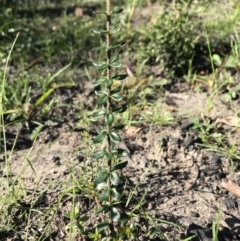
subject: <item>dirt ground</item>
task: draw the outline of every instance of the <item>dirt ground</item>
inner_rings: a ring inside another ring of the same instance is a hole
[[[222,180],[228,177],[240,185],[240,170],[237,164],[233,175],[230,160],[225,156],[201,146],[201,138],[193,128],[192,119],[197,119],[201,122],[206,117],[213,123],[220,119],[236,115],[232,107],[219,99],[224,99],[224,92],[217,97],[213,98],[209,105],[210,91],[197,92],[181,81],[171,83],[171,87],[163,90],[164,101],[159,111],[160,116],[164,109],[171,107],[171,111],[176,121],[170,126],[147,125],[138,126],[130,132],[128,128],[121,133],[123,141],[121,145],[129,151],[128,165],[124,171],[125,177],[130,179],[132,189],[136,188],[129,207],[133,207],[140,201],[142,196],[146,195],[142,203],[142,210],[155,220],[168,240],[178,240],[192,234],[198,235],[193,240],[210,241],[212,233],[212,223],[222,211],[218,241],[240,240],[240,221],[239,217],[240,205],[239,199],[229,193],[221,187]],[[42,240],[57,241],[67,240],[68,234],[65,228],[69,221],[62,215],[69,211],[73,204],[69,192],[61,192],[72,182],[77,186],[77,180],[73,181],[72,173],[77,177],[83,175],[90,161],[86,156],[87,144],[83,135],[85,131],[92,137],[96,135],[96,131],[90,131],[84,126],[79,125],[79,120],[74,120],[72,110],[68,109],[57,110],[65,116],[63,123],[53,127],[44,128],[34,144],[29,139],[27,133],[21,132],[17,141],[14,152],[10,159],[12,178],[19,177],[22,188],[27,190],[18,202],[24,209],[29,207],[41,211],[28,214],[32,222],[17,223],[22,211],[16,211],[14,219],[18,230],[0,235],[0,240],[17,241],[26,241],[26,231],[30,240],[38,240],[45,230]],[[77,86],[71,90],[57,93],[60,99],[64,101],[71,99],[79,103],[83,103],[87,109],[93,109],[95,98],[91,84],[86,80],[77,80]],[[79,191],[76,202],[81,209],[81,214],[90,214],[94,204]],[[233,128],[225,123],[220,123],[222,132],[228,134],[230,140],[235,141],[237,149],[240,144],[237,128]],[[142,233],[138,240],[148,240],[146,236],[148,231],[154,229],[142,223]],[[14,141],[15,133],[7,133],[9,147]],[[5,169],[4,156],[2,155],[0,161],[1,170]],[[240,103],[238,99],[232,102],[237,110],[240,106]],[[2,180],[7,179],[3,170],[0,174]],[[165,220],[180,226],[173,226],[163,222]],[[81,236],[76,236],[75,240],[84,240]],[[150,240],[164,240],[158,238],[154,238]],[[14,186],[19,186],[17,181]]]
[[[179,120],[177,124],[165,127],[153,126],[142,126],[130,134],[126,131],[122,133],[123,141],[121,145],[127,149],[130,154],[128,158],[129,164],[124,172],[125,176],[130,178],[133,188],[137,185],[133,202],[139,201],[147,189],[147,193],[142,205],[146,213],[156,218],[173,222],[185,228],[178,228],[159,222],[160,227],[169,240],[179,240],[187,234],[198,234],[197,240],[213,240],[210,238],[212,221],[216,219],[220,209],[222,208],[221,226],[219,240],[239,240],[240,231],[239,210],[239,200],[221,188],[221,180],[229,176],[230,172],[229,160],[225,157],[198,146],[200,143],[195,131],[191,128],[190,117],[199,117],[204,111],[207,98],[207,93],[200,94],[188,88],[185,83],[173,85],[171,90],[166,91],[166,102],[169,98],[174,105],[174,114]],[[58,202],[61,191],[69,182],[73,167],[77,175],[81,175],[83,167],[88,161],[84,152],[86,147],[82,134],[84,128],[77,128],[73,129],[74,123],[69,121],[57,127],[48,128],[41,132],[35,144],[31,147],[31,151],[28,157],[29,148],[19,148],[11,157],[11,170],[14,177],[20,175],[22,185],[26,187],[29,197],[35,192],[39,194],[34,206],[46,211]],[[63,197],[58,207],[48,232],[50,236],[45,240],[65,240],[67,234],[64,228],[67,221],[61,216],[71,205],[69,198]],[[42,234],[39,230],[43,229],[47,221],[41,215],[33,214],[35,218],[28,228],[31,235],[35,238]],[[214,100],[215,107],[211,112],[211,117],[213,121],[220,117],[228,116],[234,114],[231,110],[218,101]],[[87,88],[78,96],[79,100],[87,102],[86,97],[91,100],[91,93],[90,84],[82,82],[80,88]],[[18,233],[0,240],[25,240],[20,234],[26,231],[26,224],[21,224]],[[79,194],[78,201],[83,213],[89,213],[88,199]],[[237,167],[235,173],[231,178],[236,181],[240,181],[240,173]],[[16,149],[25,141],[19,137]],[[26,155],[33,166],[31,167],[26,160]],[[188,119],[181,113],[187,113]],[[139,240],[146,240],[144,236]]]

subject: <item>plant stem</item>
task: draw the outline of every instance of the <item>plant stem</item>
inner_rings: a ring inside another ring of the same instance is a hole
[[[106,47],[109,48],[110,44],[110,32],[109,34],[111,23],[111,16],[108,14],[110,14],[111,4],[111,0],[106,0],[106,11],[107,15],[106,30],[108,31],[106,35]],[[110,79],[111,77],[111,68],[110,64],[111,58],[111,50],[108,49],[107,52],[107,65],[108,63],[107,72],[107,78]]]
[[[111,17],[110,13],[111,9],[111,0],[106,0],[106,9],[107,17],[106,28],[107,32],[106,36],[107,58],[107,66],[108,64],[107,71],[107,79],[110,80],[111,78],[111,68],[110,64],[111,60],[111,49],[109,49],[110,45],[110,35]],[[110,96],[111,86],[108,86],[107,89],[108,94],[107,107],[107,114],[111,113],[111,100],[109,96]],[[109,206],[111,209],[112,205],[112,200],[111,191],[112,187],[110,178],[109,177],[107,182],[108,184],[108,189],[110,193],[109,196]],[[110,141],[110,136],[108,135],[107,141],[107,145],[108,153],[111,153],[112,149],[111,140]],[[110,174],[112,170],[112,159],[109,159],[108,162],[108,173]],[[110,223],[110,232],[112,233],[114,230],[113,222],[111,218]],[[109,135],[110,133],[112,125],[108,123],[107,128],[108,133]]]

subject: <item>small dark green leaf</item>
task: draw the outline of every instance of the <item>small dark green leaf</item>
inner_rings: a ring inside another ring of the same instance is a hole
[[[106,153],[106,157],[109,161],[110,160],[114,157],[114,153]]]
[[[113,100],[117,101],[121,101],[123,98],[122,94],[118,93],[115,93],[110,96]]]
[[[112,49],[122,47],[125,45],[125,42],[119,42],[117,43],[116,43],[112,45],[108,48],[109,50]]]
[[[98,70],[102,70],[101,71],[106,69],[107,67],[108,66],[106,61],[98,61],[100,62],[95,62],[93,63],[95,67],[96,66],[98,69]]]
[[[113,201],[118,202],[121,200],[121,194],[117,192],[118,191],[114,188],[111,189],[111,194]]]
[[[95,210],[96,215],[97,214],[100,213],[104,211],[104,207],[103,206]]]
[[[93,29],[93,32],[99,34],[104,34],[108,32],[107,30],[99,30]]]
[[[97,105],[100,106],[106,103],[106,102],[108,98],[108,96],[101,96],[98,100]]]
[[[84,216],[80,218],[79,221],[80,222],[85,222],[89,220],[89,217],[88,216]]]
[[[118,54],[114,56],[113,55],[111,62],[112,63],[113,63],[119,60],[119,55]]]
[[[116,75],[112,77],[112,79],[117,80],[123,80],[129,76],[126,74],[122,74],[120,75]]]
[[[113,80],[111,79],[108,80],[107,81],[106,79],[105,84],[107,88],[111,86],[113,84]]]
[[[100,150],[95,152],[92,154],[92,159],[96,159],[97,160],[103,157],[106,153],[106,151],[104,150]]]
[[[111,14],[118,14],[124,11],[122,10],[124,9],[119,9],[111,11]]]
[[[120,220],[121,215],[118,209],[114,207],[112,207],[109,213],[109,217],[112,221],[116,221]]]
[[[79,221],[77,225],[77,228],[78,232],[83,234],[84,232],[84,228],[81,224],[81,222],[82,222],[84,221]]]
[[[114,115],[111,113],[107,114],[105,116],[105,122],[107,125],[111,125],[113,123],[114,119]]]
[[[112,129],[112,130],[116,131],[124,129],[124,125],[115,125],[117,126],[113,126]]]
[[[97,137],[93,139],[93,143],[98,143],[102,142],[105,137],[106,137],[107,133],[106,131],[101,131]]]
[[[104,110],[99,110],[95,112],[89,117],[91,118],[96,119],[105,114],[106,111]]]
[[[96,47],[91,50],[96,51],[97,51],[105,49],[104,50],[106,51],[107,50],[106,46],[103,45],[103,46]]]
[[[116,153],[117,157],[119,158],[124,157],[130,154],[124,149],[119,148],[117,149],[116,149],[112,152]]]
[[[100,203],[101,202],[108,201],[110,193],[108,189],[104,189],[101,194],[99,198]]]
[[[123,106],[115,108],[112,109],[112,112],[121,113],[125,112],[127,110],[127,106],[125,105],[123,105]]]
[[[121,29],[121,28],[114,26],[116,25],[111,25],[110,28],[110,33],[113,34],[120,31]]]
[[[110,66],[114,68],[118,68],[122,66],[122,64],[118,61],[115,62],[110,64]]]
[[[107,69],[108,65],[106,64],[101,65],[103,66],[98,67],[99,72],[100,71],[104,71],[103,70]]]
[[[108,65],[107,64],[107,62],[105,61],[101,61],[97,62],[93,62],[94,66],[99,67],[103,65],[104,64]]]
[[[112,131],[109,136],[110,136],[110,138],[114,143],[118,143],[121,142],[121,138],[117,132],[113,131]]]
[[[105,222],[101,222],[103,223],[99,223],[97,226],[97,229],[99,232],[100,233],[108,229],[109,227],[109,223]]]
[[[97,90],[96,89],[95,94],[99,96],[107,95],[108,94],[106,90]]]
[[[103,79],[99,79],[95,81],[92,83],[93,87],[96,87],[103,83],[103,82],[107,80],[106,78],[101,78]]]
[[[129,161],[122,161],[124,162],[120,162],[113,166],[112,171],[119,170],[121,170],[127,166],[128,162]]]
[[[128,215],[125,213],[121,213],[120,217],[119,222],[123,222],[124,223],[129,221],[130,219],[129,215]]]
[[[109,175],[108,172],[104,171],[100,171],[102,172],[98,173],[98,175],[94,182],[94,185],[97,186],[97,185],[106,181]]]
[[[113,185],[117,186],[120,182],[120,178],[117,172],[111,172],[110,175],[110,180]]]
[[[114,94],[115,93],[120,92],[121,88],[122,87],[117,87],[115,88],[110,91],[110,95]]]

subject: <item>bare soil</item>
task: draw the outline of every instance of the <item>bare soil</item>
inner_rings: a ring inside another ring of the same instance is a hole
[[[131,180],[133,188],[137,185],[131,205],[134,206],[141,198],[146,193],[142,206],[145,212],[152,217],[173,222],[183,227],[182,229],[158,222],[159,226],[169,240],[178,240],[188,234],[194,233],[199,236],[197,240],[211,240],[211,226],[222,207],[222,213],[219,240],[238,240],[240,234],[239,205],[239,200],[220,187],[221,180],[231,175],[230,163],[227,157],[205,149],[200,146],[201,142],[196,131],[191,128],[190,117],[200,117],[204,110],[207,99],[207,93],[198,93],[186,88],[186,83],[172,85],[172,91],[168,90],[165,94],[174,104],[175,111],[174,115],[180,120],[174,126],[161,127],[156,125],[151,127],[145,125],[140,127],[137,133],[131,134],[122,132],[123,141],[121,145],[127,149],[130,154],[128,158],[129,164],[123,174]],[[75,122],[70,120],[57,127],[48,128],[41,132],[36,142],[29,148],[22,148],[21,134],[18,140],[15,151],[10,159],[11,169],[13,177],[20,176],[21,183],[27,190],[26,197],[19,201],[23,207],[32,207],[42,210],[42,214],[30,213],[31,223],[20,223],[17,233],[1,234],[3,240],[25,240],[23,235],[28,227],[30,236],[37,240],[41,235],[41,230],[45,228],[49,220],[43,213],[53,211],[53,206],[57,209],[48,231],[49,235],[46,240],[67,240],[67,233],[64,228],[69,221],[63,217],[63,213],[68,211],[73,204],[69,197],[63,196],[61,191],[68,186],[71,179],[70,174],[74,172],[76,176],[81,175],[84,167],[89,161],[86,157],[86,142],[82,135],[83,131],[89,131],[83,128],[72,128]],[[231,110],[215,99],[211,117],[213,121],[220,117],[228,116],[234,114]],[[79,205],[83,213],[89,213],[93,204],[82,194],[77,194]],[[79,100],[89,103],[89,99],[93,98],[89,84],[81,84],[86,88],[79,97]],[[240,180],[240,174],[238,166],[231,178],[236,181]],[[33,195],[36,199],[33,204],[30,199]],[[14,219],[21,215],[18,210]],[[182,114],[187,112],[188,119]],[[144,236],[138,240],[147,240]],[[5,163],[1,163],[2,171]],[[84,97],[86,92],[90,95]],[[239,106],[238,100],[235,105]],[[222,130],[227,131],[224,126]],[[94,136],[94,132],[89,135]],[[2,176],[2,180],[7,177]]]

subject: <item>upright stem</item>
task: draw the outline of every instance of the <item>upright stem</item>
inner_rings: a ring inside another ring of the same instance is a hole
[[[111,0],[106,0],[106,9],[107,17],[106,28],[107,32],[106,37],[107,57],[107,66],[108,64],[107,71],[107,79],[110,80],[111,78],[111,65],[110,67],[111,59],[111,49],[109,49],[111,43],[110,42],[110,34],[111,18],[110,14],[111,8]],[[111,182],[109,177],[108,180],[108,189],[110,193],[109,196],[109,207],[112,207],[112,198],[110,190],[111,192],[112,187]],[[111,100],[109,96],[106,104],[107,109],[107,113],[108,115],[111,111]],[[109,153],[111,153],[112,149],[111,142],[109,135],[108,134],[107,143],[107,148]],[[112,159],[108,160],[108,172],[111,173],[112,169]],[[113,232],[114,230],[113,222],[111,219],[110,232]],[[112,126],[108,124],[107,126],[107,130],[109,134]],[[111,86],[108,86],[107,89],[108,94],[110,97]]]
[[[111,10],[110,11],[111,7],[111,0],[106,0],[106,8],[107,6],[106,11],[107,15],[106,30],[109,32],[106,35],[106,47],[109,48],[110,44],[110,32],[109,34],[111,23],[111,16],[109,15]],[[111,50],[108,50],[107,53],[107,62],[108,66],[107,71],[107,78],[110,79],[111,77],[111,66],[109,66],[111,59]]]

